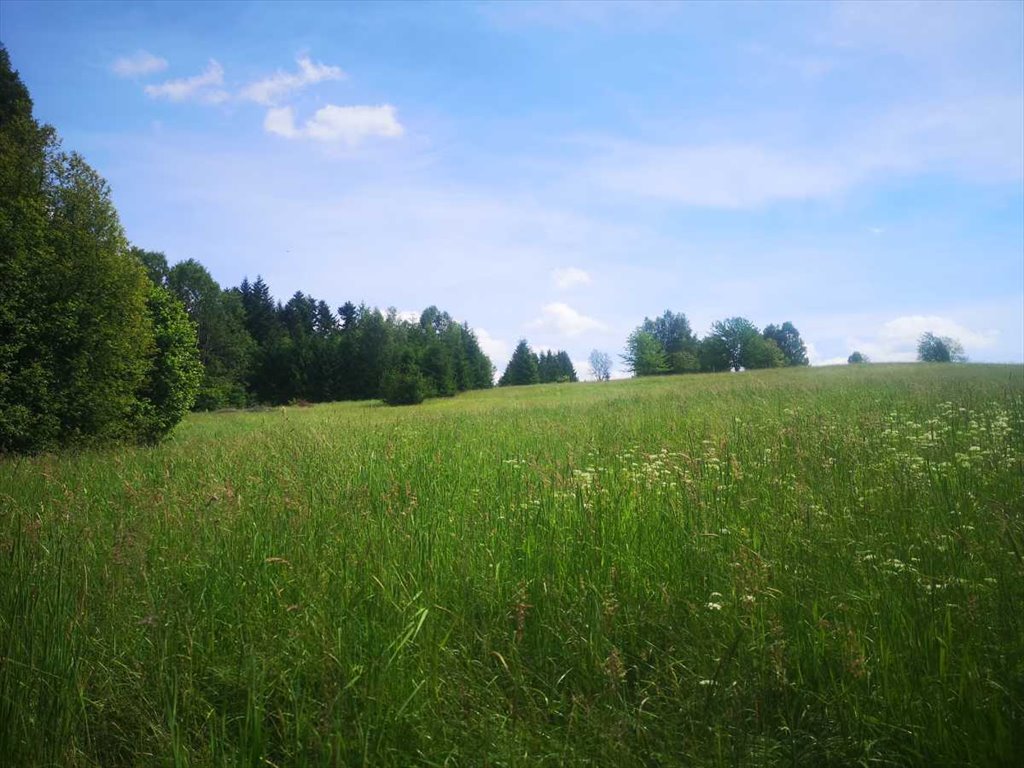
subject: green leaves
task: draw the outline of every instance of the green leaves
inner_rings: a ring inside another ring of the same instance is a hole
[[[937,337],[931,332],[926,332],[920,338],[918,344],[918,361],[923,362],[936,362],[940,363],[953,362],[966,362],[967,358],[959,341],[950,337]]]
[[[27,92],[10,66],[6,51],[0,50],[0,254],[0,445],[0,452],[48,450],[65,445],[121,440],[156,439],[181,418],[183,401],[189,403],[189,335],[177,327],[171,308],[151,301],[152,285],[137,258],[131,255],[105,180],[76,153],[60,153],[52,129],[34,122]]]

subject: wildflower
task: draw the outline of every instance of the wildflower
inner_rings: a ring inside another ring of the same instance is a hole
[[[723,607],[721,603],[715,602],[707,602],[706,606],[708,610],[721,611]]]

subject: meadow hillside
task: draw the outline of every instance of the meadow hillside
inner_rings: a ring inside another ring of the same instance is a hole
[[[1021,366],[919,364],[776,370],[478,391],[402,409],[371,402],[190,415],[161,446],[0,459],[0,761],[12,766],[629,765],[1009,765],[1024,752],[1024,374]]]

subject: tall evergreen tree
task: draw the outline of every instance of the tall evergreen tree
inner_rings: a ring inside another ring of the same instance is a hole
[[[526,340],[522,338],[517,345],[503,375],[498,382],[499,386],[511,386],[535,384],[540,382],[538,362],[538,358],[530,348]]]

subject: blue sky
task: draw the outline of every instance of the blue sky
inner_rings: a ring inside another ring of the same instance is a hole
[[[717,319],[743,314],[759,325],[791,321],[801,330],[815,363],[841,362],[855,348],[880,361],[913,359],[916,337],[926,330],[958,337],[975,361],[1024,361],[1024,3],[510,3],[459,4],[5,3],[0,10],[0,36],[33,96],[37,113],[108,180],[129,239],[174,261],[197,258],[225,288],[262,273],[279,299],[301,289],[336,306],[348,300],[416,312],[433,303],[474,327],[499,368],[520,336],[537,348],[567,349],[582,374],[591,348],[618,355],[631,328],[666,309],[686,312],[698,334]]]

